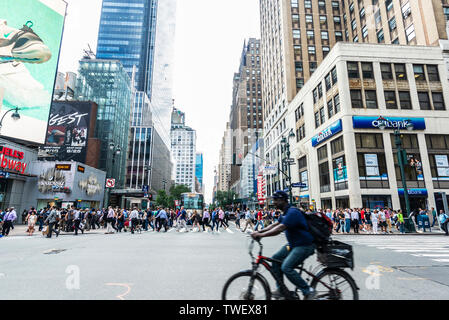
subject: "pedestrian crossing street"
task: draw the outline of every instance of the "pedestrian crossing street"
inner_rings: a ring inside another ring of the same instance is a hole
[[[335,236],[334,239],[352,244],[367,246],[382,250],[389,250],[395,252],[409,254],[416,257],[422,257],[430,259],[431,261],[443,263],[449,263],[449,238],[441,234],[433,236],[406,235],[396,236],[375,236],[359,236],[355,235],[339,236]]]

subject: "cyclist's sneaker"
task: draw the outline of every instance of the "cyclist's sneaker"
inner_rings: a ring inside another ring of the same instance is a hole
[[[272,298],[278,300],[285,300],[285,298],[281,292],[280,289],[278,289],[272,292]]]
[[[304,300],[315,300],[316,296],[317,298],[317,293],[312,287],[309,292],[309,294],[305,295]]]
[[[47,45],[44,44],[42,40],[31,28],[33,24],[30,20],[20,29],[16,29],[8,26],[6,20],[0,20],[0,62],[11,61],[16,61],[32,63],[43,63],[47,61],[51,58],[51,52]]]

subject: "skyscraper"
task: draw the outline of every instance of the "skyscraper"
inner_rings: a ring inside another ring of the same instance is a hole
[[[198,153],[196,154],[195,169],[195,176],[197,184],[198,184],[196,189],[198,189],[196,191],[200,193],[204,193],[203,190],[204,190],[203,179],[203,153]]]
[[[184,113],[174,108],[172,113],[171,132],[171,151],[172,157],[175,163],[174,174],[176,185],[185,185],[190,187],[191,191],[195,193],[195,168],[196,146],[196,131],[185,125],[185,118]]]
[[[446,21],[449,17],[449,2],[445,0],[338,0],[331,1],[292,0],[260,0],[262,67],[262,80],[265,153],[270,162],[281,167],[281,138],[289,134],[290,127],[286,123],[287,107],[325,58],[335,44],[340,41],[414,45],[439,45],[439,39],[447,39]],[[272,191],[285,188],[287,180],[278,174],[267,176],[268,190]],[[304,126],[304,119],[298,116],[295,132]]]
[[[126,71],[132,78],[133,66],[136,66],[136,73],[134,87],[139,91],[146,92],[151,101],[155,42],[156,40],[156,29],[158,0],[128,0],[125,2],[121,0],[110,0],[103,1],[100,22],[98,38],[97,55],[97,59],[115,59],[121,61]]]

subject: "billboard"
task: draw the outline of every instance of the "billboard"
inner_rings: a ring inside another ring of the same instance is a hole
[[[50,115],[48,122],[48,126],[44,149],[49,154],[54,154],[57,160],[68,161],[72,160],[78,162],[85,163],[88,145],[89,131],[91,127],[92,106],[92,102],[54,102],[52,105]]]
[[[19,109],[20,119],[14,120],[8,115],[3,119],[0,135],[43,145],[45,141],[47,124],[53,94],[53,90],[57,69],[66,9],[67,4],[61,0],[0,0],[0,94],[0,117],[10,110]]]

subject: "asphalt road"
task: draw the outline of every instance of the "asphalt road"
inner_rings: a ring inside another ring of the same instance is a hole
[[[172,231],[165,233],[147,232],[132,235],[128,233],[109,235],[100,232],[76,236],[71,234],[49,239],[36,235],[32,237],[16,236],[0,239],[0,300],[8,299],[19,300],[24,299],[89,300],[93,299],[122,300],[144,299],[149,300],[211,300],[220,299],[224,283],[234,273],[250,267],[250,259],[247,251],[248,235],[240,232],[232,224],[229,231],[222,230],[218,233],[179,233]],[[430,235],[335,235],[335,239],[354,245],[355,267],[353,271],[346,269],[355,279],[360,289],[360,299],[367,300],[418,300],[427,299],[436,300],[449,299],[449,237],[440,234]],[[264,254],[269,256],[285,243],[285,236],[264,239]],[[307,260],[306,266],[317,266],[316,255]],[[265,277],[270,278],[268,271],[262,271]]]

